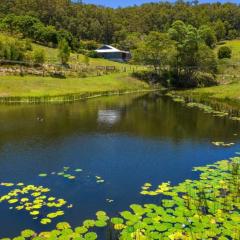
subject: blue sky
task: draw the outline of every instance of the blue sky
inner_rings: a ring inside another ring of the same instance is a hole
[[[159,0],[154,0],[150,1],[146,0],[130,0],[132,1],[126,0],[85,0],[82,2],[87,3],[92,3],[100,5],[108,6],[113,7],[117,7],[121,6],[121,7],[134,5],[135,4],[139,5],[143,3],[150,2],[159,2]],[[232,2],[239,3],[240,1],[240,0],[233,1],[229,0],[219,0],[219,2]],[[209,0],[200,0],[200,2],[215,2],[217,1]]]

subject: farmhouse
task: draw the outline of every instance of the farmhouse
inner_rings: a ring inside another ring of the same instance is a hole
[[[123,51],[113,47],[109,45],[104,45],[96,50],[95,50],[98,54],[99,56],[113,61],[124,62],[128,61],[131,57],[131,56],[130,52],[126,51]]]

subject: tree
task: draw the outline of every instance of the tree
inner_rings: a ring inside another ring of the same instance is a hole
[[[176,42],[176,54],[172,61],[171,66],[175,83],[183,86],[192,86],[196,84],[196,80],[195,77],[197,72],[202,72],[214,73],[216,70],[216,63],[215,58],[213,52],[202,40],[199,33],[198,29],[190,25],[187,25],[181,21],[176,21],[172,26],[169,31],[170,38]]]
[[[16,15],[12,14],[10,14],[6,16],[5,17],[2,21],[2,25],[1,23],[3,29],[6,31],[9,31],[12,35],[13,33],[16,29],[16,25],[15,23],[16,19]]]
[[[227,46],[223,46],[219,48],[218,53],[218,58],[220,59],[227,58],[231,58],[232,54],[232,50],[228,47]]]
[[[173,49],[173,44],[171,40],[169,38],[167,34],[156,32],[150,32],[143,40],[139,42],[138,46],[134,52],[133,57],[135,61],[153,67],[156,73],[160,75],[162,70],[165,68],[169,61],[170,55],[171,57],[171,52]]]
[[[219,18],[218,20],[215,24],[214,29],[216,33],[217,40],[219,41],[224,39],[226,34],[226,29],[224,24]]]
[[[30,16],[25,15],[27,16],[17,16],[15,19],[16,29],[17,27],[18,32],[22,33],[22,34],[24,38],[26,37],[33,38],[34,32],[34,27],[33,29],[34,24],[41,22],[37,18]]]
[[[62,64],[64,65],[68,63],[70,56],[71,49],[70,48],[68,42],[64,39],[62,39],[59,43],[58,45],[59,53],[58,55],[60,59]]]
[[[210,27],[208,25],[204,25],[200,27],[199,32],[201,38],[202,38],[206,45],[210,47],[210,48],[214,48],[216,45],[217,40],[216,37],[215,31]]]

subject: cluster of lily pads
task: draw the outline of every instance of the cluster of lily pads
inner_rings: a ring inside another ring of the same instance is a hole
[[[240,121],[240,117],[236,116],[230,116],[228,112],[221,110],[223,111],[218,111],[216,110],[212,107],[208,105],[202,103],[194,102],[190,102],[186,101],[184,97],[176,95],[177,94],[171,93],[167,93],[166,95],[172,98],[173,101],[181,103],[190,108],[194,108],[194,107],[198,108],[202,110],[206,113],[213,114],[215,116],[219,117],[223,117],[227,116],[232,120],[236,121]]]
[[[154,196],[159,195],[165,192],[169,191],[170,187],[170,182],[165,182],[167,183],[163,183],[159,185],[156,189],[152,190],[149,189],[153,186],[152,185],[151,183],[146,183],[141,187],[142,191],[141,190],[140,194],[145,195]]]
[[[76,173],[79,173],[83,171],[83,169],[78,168],[71,171],[70,167],[63,167],[63,169],[59,172],[51,172],[50,174],[46,173],[41,173],[37,176],[44,178],[47,177],[51,175],[55,175],[60,176],[66,179],[73,180],[75,180],[77,177]],[[96,182],[97,183],[103,183],[106,181],[103,178],[99,176],[95,176]]]
[[[72,180],[76,179],[76,176],[72,173],[71,175],[68,171],[70,170],[70,167],[63,167],[62,171],[58,172],[51,172],[51,174],[44,173],[40,173],[39,176],[40,177],[47,177],[49,175],[56,175],[61,176],[67,179]],[[74,171],[75,173],[84,171],[81,169],[75,169]]]
[[[7,202],[10,206],[10,210],[14,209],[18,211],[26,211],[35,219],[39,219],[42,224],[47,224],[51,223],[53,219],[58,217],[64,215],[64,211],[60,208],[68,203],[63,199],[56,199],[55,197],[46,195],[50,192],[50,188],[44,188],[43,186],[27,185],[23,183],[16,183],[18,184],[11,183],[7,183],[1,182],[0,186],[10,188],[12,189],[6,194],[0,197],[0,202]]]
[[[235,143],[231,143],[219,142],[212,142],[213,145],[220,147],[230,147],[234,145],[235,145]]]
[[[158,186],[156,190],[150,190],[152,186],[149,182],[142,187],[142,194],[147,195],[157,195],[162,194],[160,204],[146,204],[142,205],[136,204],[132,204],[129,210],[121,212],[115,218],[109,218],[105,212],[100,211],[96,213],[97,220],[85,220],[82,225],[74,229],[67,223],[59,223],[54,230],[37,234],[30,230],[26,230],[22,232],[20,237],[13,240],[21,240],[30,239],[34,240],[57,239],[92,240],[97,239],[96,227],[107,228],[111,233],[109,239],[130,240],[157,240],[161,239],[180,240],[188,239],[195,240],[211,239],[222,240],[240,240],[240,157],[235,157],[228,160],[223,160],[210,165],[195,168],[194,171],[201,171],[199,180],[186,180],[176,186],[170,186],[170,183],[164,183]]]

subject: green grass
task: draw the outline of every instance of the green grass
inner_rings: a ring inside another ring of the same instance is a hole
[[[188,90],[184,91],[184,94],[194,96],[200,96],[202,95],[207,96],[210,98],[218,99],[220,100],[229,99],[233,100],[238,101],[240,102],[240,82],[238,83],[233,83],[225,85],[213,86],[215,87],[200,88],[192,90]]]
[[[91,93],[103,91],[118,91],[137,90],[141,90],[148,89],[149,85],[141,81],[135,79],[131,77],[126,73],[118,73],[114,74],[97,77],[77,78],[68,78],[64,79],[48,77],[24,76],[25,77],[17,76],[0,76],[0,97],[11,97],[15,96],[22,97],[29,97],[34,96],[38,97],[47,96],[52,96],[72,94],[77,94],[91,92]]]

